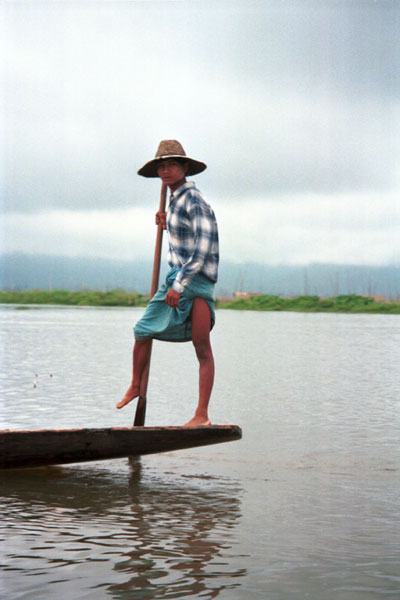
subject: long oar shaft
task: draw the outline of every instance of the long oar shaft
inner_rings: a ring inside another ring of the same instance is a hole
[[[146,407],[147,401],[147,391],[150,367],[152,344],[152,339],[150,342],[148,359],[144,370],[141,377],[140,388],[140,393],[137,405],[134,421],[134,426],[143,426],[145,422]],[[162,248],[163,228],[162,223],[159,223],[157,229],[153,266],[152,280],[151,285],[150,298],[152,298],[157,291],[159,282],[160,267]],[[159,212],[165,212],[165,208],[167,191],[167,186],[163,183],[161,188],[159,208]]]
[[[163,227],[161,223],[158,224],[157,230],[153,266],[152,281],[151,286],[151,290],[150,294],[151,298],[154,296],[158,289],[160,269],[162,246],[163,231]],[[167,188],[166,184],[163,183],[161,187],[159,210],[160,213],[165,211]]]

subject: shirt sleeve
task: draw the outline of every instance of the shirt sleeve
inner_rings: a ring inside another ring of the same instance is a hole
[[[196,273],[200,272],[211,252],[214,236],[214,224],[215,218],[210,208],[199,200],[195,195],[190,200],[187,211],[189,216],[193,235],[193,250],[190,256],[182,266],[172,286],[175,291],[182,293],[185,287],[189,285]]]

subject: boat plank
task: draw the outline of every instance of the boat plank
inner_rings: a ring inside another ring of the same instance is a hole
[[[236,425],[212,425],[195,428],[179,427],[128,427],[69,429],[16,430],[0,430],[0,469],[21,468],[111,459],[165,452],[233,441],[242,438],[242,429]]]

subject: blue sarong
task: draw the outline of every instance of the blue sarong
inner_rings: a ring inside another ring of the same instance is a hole
[[[201,274],[196,274],[189,285],[185,288],[179,300],[177,309],[170,307],[165,301],[166,295],[180,269],[172,268],[167,274],[165,282],[160,287],[147,306],[144,314],[136,324],[134,328],[135,340],[142,340],[151,338],[164,341],[183,342],[192,340],[191,329],[191,313],[194,297],[200,297],[206,300],[211,312],[211,330],[215,322],[215,314],[214,305],[215,301],[214,290],[215,284]]]

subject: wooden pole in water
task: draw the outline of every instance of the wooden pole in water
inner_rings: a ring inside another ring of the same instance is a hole
[[[152,341],[151,339],[150,344],[148,361],[141,378],[140,389],[140,394],[138,400],[134,421],[134,426],[144,426],[147,400],[147,389],[149,376],[152,345]],[[162,248],[163,228],[161,223],[159,223],[157,229],[153,266],[152,280],[151,284],[150,299],[154,296],[158,289],[161,258]],[[165,212],[166,197],[167,191],[167,185],[163,183],[161,188],[159,208],[159,212]]]

